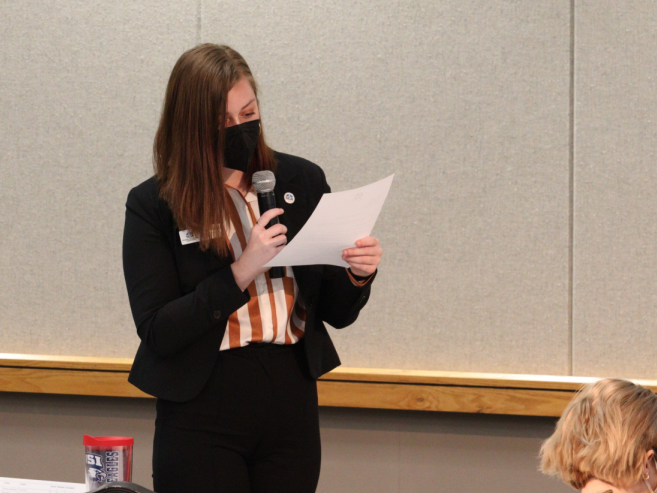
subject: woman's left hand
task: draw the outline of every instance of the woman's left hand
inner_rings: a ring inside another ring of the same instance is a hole
[[[380,245],[379,240],[373,237],[368,237],[355,241],[356,247],[343,250],[342,259],[349,263],[351,271],[354,275],[365,277],[372,275],[376,270],[381,260],[382,252]]]

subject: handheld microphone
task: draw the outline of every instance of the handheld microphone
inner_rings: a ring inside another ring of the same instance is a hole
[[[274,191],[276,180],[273,172],[266,170],[253,173],[252,181],[253,187],[257,191],[258,205],[261,216],[267,211],[276,208],[276,204]],[[280,278],[284,277],[285,271],[285,267],[272,267],[269,271],[270,278]],[[278,215],[268,222],[267,228],[280,223]]]

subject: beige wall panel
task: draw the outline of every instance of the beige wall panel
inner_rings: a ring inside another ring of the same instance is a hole
[[[270,141],[276,149],[308,158],[323,167],[334,190],[345,190],[397,173],[393,189],[375,231],[384,244],[385,256],[369,305],[355,326],[334,335],[345,365],[353,366],[566,374],[568,370],[568,252],[569,184],[568,141],[570,37],[570,1],[504,1],[322,2],[304,5],[286,0],[243,2],[204,1],[202,5],[202,40],[230,44],[247,58],[260,82],[263,119]]]
[[[397,493],[402,491],[400,483],[399,424],[397,420],[391,419],[394,415],[387,412],[377,412],[330,408],[323,408],[321,412],[322,466],[317,493]],[[411,413],[405,417],[412,420],[417,416]]]
[[[555,420],[517,417],[464,415],[453,413],[390,412],[336,409],[323,409],[321,414],[323,449],[323,461],[318,493],[373,493],[476,492],[481,491],[501,493],[516,492],[566,493],[572,490],[569,486],[539,474],[537,454],[542,441],[552,433]]]
[[[657,169],[655,162],[657,143],[655,120],[657,113],[657,3],[648,0],[632,2],[596,1],[578,1],[576,5],[576,80],[574,302],[574,374],[582,375],[654,378],[657,373],[657,360],[653,342],[656,335],[657,303]]]
[[[121,2],[57,0],[45,2],[32,0],[0,2],[0,16],[3,20],[0,89],[0,171],[2,178],[0,197],[0,311],[0,352],[133,356],[138,342],[130,314],[121,266],[121,246],[125,200],[129,189],[152,174],[150,166],[152,141],[170,68],[182,51],[194,45],[197,34],[197,1],[157,1]]]
[[[546,476],[539,472],[538,452],[542,442],[553,432],[554,422],[548,419],[539,420],[523,417],[496,416],[483,426],[472,427],[477,420],[469,420],[455,414],[447,414],[436,420],[429,416],[419,416],[413,420],[405,420],[400,429],[400,493],[430,492],[477,492],[481,491],[508,492],[572,493],[572,487]]]
[[[569,1],[429,2],[300,4],[281,0],[251,3],[206,1],[198,2],[141,3],[63,2],[4,2],[0,14],[11,21],[4,30],[0,93],[2,194],[0,198],[0,281],[11,288],[0,291],[0,348],[5,352],[60,353],[132,357],[137,344],[122,277],[120,255],[124,202],[128,190],[150,174],[150,148],[168,75],[179,54],[199,40],[231,43],[249,59],[262,85],[263,114],[271,142],[277,149],[306,157],[323,166],[335,191],[362,185],[395,171],[397,179],[376,231],[387,251],[371,302],[354,328],[335,335],[346,365],[357,366],[564,374],[568,367],[568,139]]]

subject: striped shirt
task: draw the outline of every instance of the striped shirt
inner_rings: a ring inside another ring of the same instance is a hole
[[[304,336],[306,312],[300,303],[297,284],[292,269],[286,266],[284,278],[271,279],[268,272],[257,276],[247,288],[251,298],[248,303],[229,316],[225,334],[220,346],[220,350],[226,350],[254,343],[295,344]],[[231,199],[226,205],[236,208],[232,217],[239,217],[240,224],[235,224],[231,221],[227,231],[229,246],[233,260],[237,260],[245,249],[249,239],[251,230],[260,216],[256,194],[251,189],[245,197],[236,189],[227,186],[228,195]]]

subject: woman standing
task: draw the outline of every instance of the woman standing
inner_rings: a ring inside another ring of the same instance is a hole
[[[266,144],[260,121],[257,87],[246,61],[230,47],[205,44],[183,53],[172,71],[154,144],[155,176],[132,189],[127,199],[123,249],[124,272],[133,316],[141,341],[129,379],[136,387],[158,398],[153,460],[154,489],[159,492],[314,492],[319,478],[320,452],[316,378],[341,364],[323,322],[340,329],[354,322],[365,303],[382,253],[376,238],[364,238],[342,253],[351,269],[328,266],[286,267],[283,278],[271,278],[265,266],[301,228],[329,188],[322,169],[304,159],[272,151]],[[274,170],[278,208],[260,215],[251,180],[254,171]],[[264,229],[274,216],[280,216],[282,224]]]

